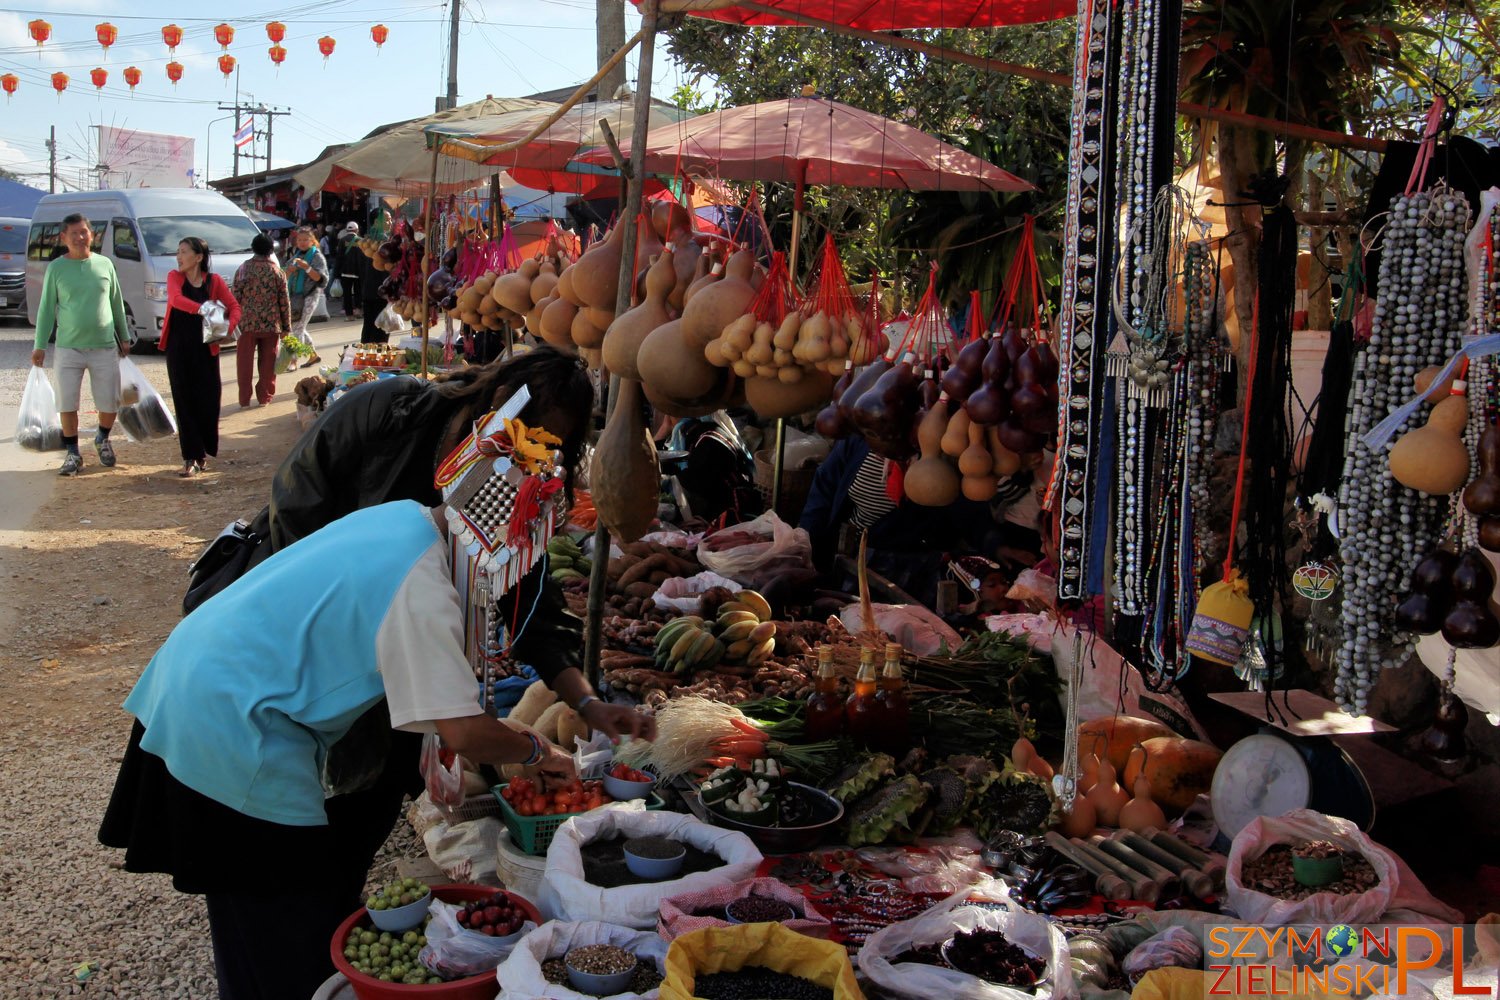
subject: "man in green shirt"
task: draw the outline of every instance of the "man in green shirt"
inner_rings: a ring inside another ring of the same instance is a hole
[[[62,238],[68,254],[51,262],[45,271],[39,304],[32,365],[42,367],[45,361],[45,349],[55,324],[57,334],[54,365],[59,391],[63,438],[67,451],[59,474],[75,477],[84,465],[78,445],[78,415],[83,375],[87,370],[99,420],[94,445],[102,466],[113,467],[117,461],[109,437],[119,405],[120,379],[117,358],[127,355],[132,337],[125,310],[122,291],[114,267],[107,258],[92,253],[93,232],[85,216],[75,213],[64,218]]]

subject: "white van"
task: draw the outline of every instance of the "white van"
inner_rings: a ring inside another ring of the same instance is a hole
[[[62,219],[76,212],[88,217],[94,236],[93,250],[111,259],[121,283],[127,314],[138,342],[157,342],[165,315],[167,274],[176,267],[175,253],[181,240],[192,235],[205,240],[211,252],[212,270],[230,283],[239,265],[250,257],[250,244],[259,231],[245,212],[215,191],[184,188],[145,188],[52,194],[41,198],[33,214],[26,250],[26,297],[28,321],[35,324],[44,271],[52,259],[66,252],[61,242]]]

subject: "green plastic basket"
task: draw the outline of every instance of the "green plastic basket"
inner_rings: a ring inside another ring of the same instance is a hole
[[[501,815],[514,845],[523,853],[533,856],[545,854],[557,830],[569,819],[585,813],[577,812],[538,816],[522,816],[513,809],[511,805],[501,794],[509,783],[502,783],[489,789],[499,804]],[[646,800],[646,810],[656,811],[665,808],[665,802],[657,793],[653,792]]]

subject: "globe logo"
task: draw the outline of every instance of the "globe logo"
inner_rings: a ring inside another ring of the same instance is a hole
[[[1328,928],[1323,935],[1323,944],[1327,951],[1337,959],[1345,959],[1353,955],[1358,947],[1358,937],[1355,931],[1349,925],[1339,924]]]

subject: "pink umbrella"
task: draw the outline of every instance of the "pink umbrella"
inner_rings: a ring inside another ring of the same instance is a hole
[[[713,112],[673,124],[652,126],[646,152],[646,170],[656,173],[694,173],[722,179],[772,181],[795,184],[800,192],[806,185],[836,185],[920,191],[979,191],[1012,192],[1032,190],[1034,186],[1005,170],[910,126],[834,101],[815,98],[793,98]],[[613,163],[608,150],[594,149],[578,157],[579,161],[601,165]]]

